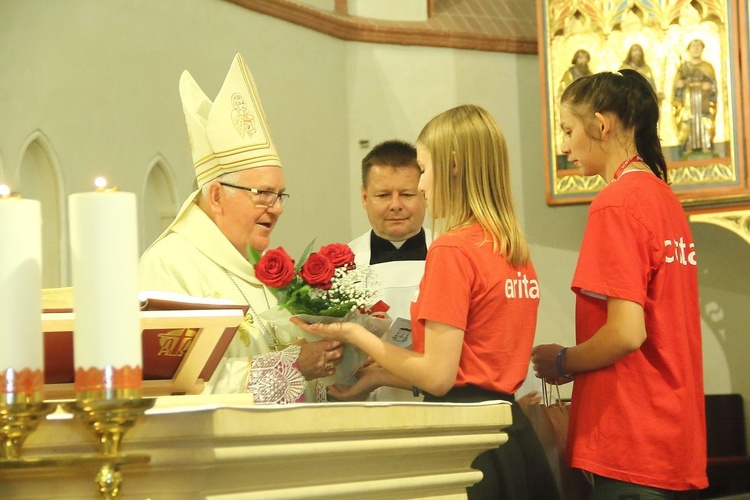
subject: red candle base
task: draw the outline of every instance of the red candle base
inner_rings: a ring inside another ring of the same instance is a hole
[[[9,368],[0,373],[0,395],[3,401],[9,404],[22,403],[36,403],[43,402],[43,394],[44,374],[43,370],[39,369],[24,368],[20,370]]]
[[[141,366],[132,367],[127,365],[120,367],[106,366],[102,368],[98,367],[90,367],[86,369],[77,366],[75,373],[75,389],[78,399],[104,399],[140,397],[140,391],[142,387],[142,370]]]

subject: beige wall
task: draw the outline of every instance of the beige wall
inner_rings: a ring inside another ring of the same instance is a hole
[[[210,98],[215,97],[234,54],[241,51],[254,75],[284,166],[288,190],[293,195],[274,235],[274,245],[282,244],[296,256],[314,236],[321,243],[349,240],[369,227],[359,201],[359,161],[367,151],[359,146],[360,139],[370,144],[396,137],[414,141],[424,122],[446,108],[469,102],[484,106],[495,116],[508,137],[516,197],[543,288],[537,341],[573,344],[573,297],[569,287],[586,218],[586,206],[552,207],[545,205],[538,58],[534,56],[421,47],[392,46],[340,41],[218,0],[85,0],[62,2],[47,0],[0,0],[0,47],[5,68],[0,76],[0,165],[6,182],[16,182],[27,139],[42,132],[62,173],[64,195],[90,189],[94,176],[104,174],[123,190],[142,194],[148,167],[158,156],[171,172],[181,201],[191,192],[193,174],[177,87],[180,71],[188,69]],[[707,392],[740,392],[750,403],[750,377],[746,374],[743,355],[749,351],[750,247],[734,235],[709,225],[693,224],[700,261]]]
[[[228,2],[195,0],[132,1],[128,0],[59,2],[48,0],[0,0],[0,47],[6,69],[0,79],[0,149],[6,181],[22,192],[18,172],[27,139],[38,131],[44,135],[62,172],[64,195],[92,189],[95,176],[104,175],[122,190],[143,194],[147,170],[155,157],[160,157],[173,174],[180,203],[191,192],[194,177],[178,90],[179,75],[186,68],[213,100],[236,52],[242,53],[252,71],[282,160],[292,201],[276,232],[277,241],[299,251],[316,235],[321,242],[349,238],[348,179],[341,171],[346,162],[347,110],[345,72],[345,43],[270,17],[257,15]]]

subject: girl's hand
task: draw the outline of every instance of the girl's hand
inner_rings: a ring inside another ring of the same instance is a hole
[[[557,357],[563,346],[556,344],[536,345],[532,350],[532,354],[531,359],[535,373],[537,378],[543,379],[549,383],[554,383],[559,381],[560,377],[557,370]]]
[[[328,324],[320,323],[307,323],[294,315],[289,319],[292,323],[302,328],[312,334],[323,339],[330,340],[336,340],[351,343],[351,338],[359,328],[364,328],[359,325],[349,322],[337,322]]]
[[[341,384],[336,384],[328,386],[327,390],[330,397],[340,401],[362,401],[366,400],[370,393],[382,385],[381,376],[382,368],[376,365],[370,365],[359,370],[357,374],[359,378],[352,386],[348,386]]]

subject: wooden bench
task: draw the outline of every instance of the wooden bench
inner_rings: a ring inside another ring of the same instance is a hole
[[[701,492],[701,498],[713,498],[750,492],[750,456],[747,455],[745,422],[743,400],[740,394],[705,395],[706,409],[707,439],[708,456],[707,473],[709,481],[709,487]]]

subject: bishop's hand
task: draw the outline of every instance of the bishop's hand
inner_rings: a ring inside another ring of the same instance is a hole
[[[333,375],[335,371],[335,367],[341,362],[343,354],[343,346],[341,342],[330,340],[322,340],[318,342],[309,343],[303,340],[299,344],[301,349],[297,362],[298,368],[306,380],[312,380]]]

